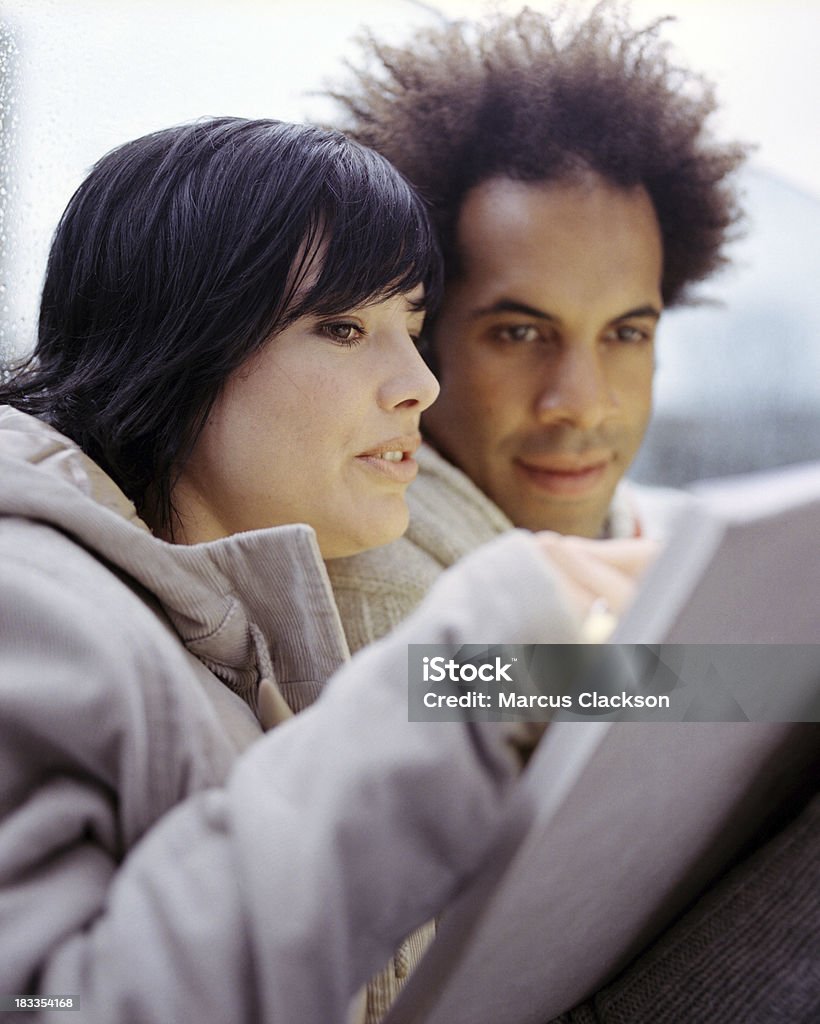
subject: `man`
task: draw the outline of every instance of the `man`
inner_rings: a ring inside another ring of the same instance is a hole
[[[657,498],[618,485],[640,445],[651,411],[655,332],[663,308],[684,300],[691,286],[723,263],[721,248],[738,213],[729,177],[744,155],[739,147],[716,145],[705,132],[714,104],[707,85],[669,63],[655,26],[637,34],[614,10],[603,9],[562,34],[550,18],[528,10],[484,24],[457,23],[421,36],[405,49],[369,44],[378,70],[359,73],[356,89],[339,98],[348,108],[353,135],[387,155],[422,191],[435,218],[445,258],[446,286],[443,306],[425,327],[424,349],[441,382],[441,397],[422,419],[428,447],[420,453],[421,476],[410,490],[411,522],[406,538],[369,556],[330,564],[331,575],[351,645],[356,648],[386,632],[417,605],[441,571],[471,549],[512,526],[592,537],[620,537],[655,531]]]
[[[384,634],[411,611],[443,570],[476,546],[513,527],[605,538],[662,534],[664,515],[677,498],[622,483],[650,418],[655,334],[663,310],[686,299],[692,287],[724,263],[722,248],[739,215],[730,176],[744,157],[741,147],[717,144],[705,131],[714,103],[708,84],[670,63],[655,26],[636,33],[612,7],[601,7],[562,34],[552,19],[528,10],[481,25],[461,22],[421,35],[405,48],[369,43],[370,62],[348,94],[341,96],[354,137],[384,153],[424,194],[436,222],[445,259],[446,284],[443,305],[425,326],[423,346],[442,386],[439,399],[424,416],[419,478],[410,489],[411,522],[406,537],[383,549],[328,564],[350,645],[356,648]],[[820,924],[805,904],[810,888],[773,924],[770,909],[778,881],[816,859],[815,809],[723,880],[619,979],[565,1019],[574,1022],[619,1022],[797,1019],[816,1008],[817,986],[799,966],[799,941],[820,943]],[[417,934],[399,951],[391,971],[370,988],[368,1020],[378,1020],[425,943]]]

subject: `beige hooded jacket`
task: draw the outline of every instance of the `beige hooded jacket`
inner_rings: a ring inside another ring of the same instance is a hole
[[[568,615],[545,622],[541,609],[555,603],[555,585],[527,536],[513,532],[444,575],[423,607],[391,637],[351,660],[312,529],[294,524],[188,547],[169,545],[153,537],[112,482],[67,440],[39,422],[7,408],[0,413],[0,949],[0,993],[78,994],[82,1004],[72,1023],[154,1022],[328,1024],[345,1021],[352,995],[412,928],[439,912],[491,849],[528,811],[514,782],[521,766],[511,750],[511,726],[491,723],[410,723],[407,719],[407,643],[564,642],[575,636]],[[258,699],[261,683],[300,713],[263,736],[267,712]]]

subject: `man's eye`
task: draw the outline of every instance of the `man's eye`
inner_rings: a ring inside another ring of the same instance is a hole
[[[407,324],[407,332],[409,337],[415,346],[418,348],[421,343],[421,341],[423,330],[423,321],[415,320]]]
[[[627,343],[642,342],[650,339],[651,335],[646,330],[633,326],[624,324],[616,327],[612,333],[614,337],[618,342]]]
[[[351,346],[360,342],[364,336],[365,332],[359,325],[349,322],[335,322],[321,325],[321,331],[333,341],[341,345],[347,346]]]
[[[534,325],[528,324],[521,324],[519,325],[510,325],[496,328],[495,335],[499,340],[520,343],[535,341],[541,337],[540,331]]]

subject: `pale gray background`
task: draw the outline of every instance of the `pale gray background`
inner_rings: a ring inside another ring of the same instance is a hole
[[[334,108],[314,92],[340,77],[342,59],[357,55],[352,40],[365,24],[401,40],[421,24],[477,13],[493,5],[467,0],[424,3],[411,0],[232,0],[67,0],[7,0],[0,9],[0,348],[4,354],[24,352],[32,345],[38,295],[50,234],[69,196],[98,156],[120,142],[157,128],[203,115],[273,116],[291,120],[332,119]],[[723,108],[714,126],[721,134],[759,144],[744,181],[749,218],[747,237],[734,247],[735,266],[702,289],[705,297],[720,303],[668,314],[661,328],[655,423],[633,473],[642,480],[673,482],[820,457],[820,302],[816,280],[820,258],[820,142],[816,124],[819,66],[814,53],[820,32],[820,4],[781,0],[645,0],[632,4],[635,22],[669,12],[679,19],[664,31],[683,61],[707,72],[717,84]],[[497,3],[503,9],[518,9],[519,3]]]

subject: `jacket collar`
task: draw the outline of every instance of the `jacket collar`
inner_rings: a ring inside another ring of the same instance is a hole
[[[273,677],[295,711],[314,700],[323,682],[348,656],[347,645],[313,529],[303,524],[275,527],[190,546],[169,544],[153,536],[120,489],[75,444],[47,425],[14,409],[0,407],[0,513],[46,523],[69,535],[154,597],[166,614],[187,648],[254,709],[259,678]]]

